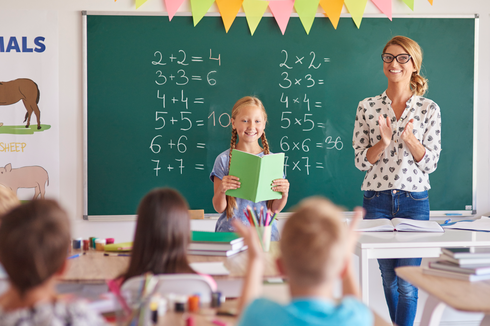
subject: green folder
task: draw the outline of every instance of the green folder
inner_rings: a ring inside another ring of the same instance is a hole
[[[283,178],[284,162],[284,153],[269,154],[262,157],[234,149],[232,153],[231,165],[229,174],[238,177],[241,184],[240,188],[227,190],[226,195],[257,202],[282,198],[282,193],[278,192],[272,190],[272,184],[273,180]]]

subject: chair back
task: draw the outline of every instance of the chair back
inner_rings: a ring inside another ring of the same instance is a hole
[[[198,274],[161,274],[156,276],[159,283],[156,293],[163,295],[167,294],[188,295],[192,295],[196,294],[200,295],[200,302],[205,303],[211,302],[211,298],[214,286],[206,277]],[[130,278],[121,286],[121,293],[125,296],[126,300],[130,305],[138,300],[145,281],[145,275]]]

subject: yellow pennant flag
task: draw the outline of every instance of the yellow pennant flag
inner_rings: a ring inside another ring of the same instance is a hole
[[[295,0],[294,7],[304,27],[307,34],[308,34],[314,21],[319,2],[319,0]]]
[[[433,0],[428,0],[431,5],[433,5]]]
[[[245,13],[247,21],[251,34],[253,35],[260,21],[268,6],[269,1],[257,0],[243,0],[243,9]]]
[[[414,8],[414,0],[403,0],[403,1],[413,12]]]
[[[209,9],[214,2],[214,0],[190,0],[194,26],[196,26],[199,22],[202,19]]]
[[[236,17],[239,11],[242,4],[243,0],[216,0],[217,5],[221,15],[226,32],[228,32]]]
[[[136,9],[137,9],[147,1],[148,0],[135,0]]]
[[[346,7],[348,11],[351,15],[354,22],[359,29],[360,27],[367,2],[367,0],[345,0],[344,2]]]
[[[344,4],[344,0],[320,0],[320,5],[323,9],[325,11],[325,15],[328,17],[332,24],[335,29],[337,29],[338,24],[342,10],[343,4]]]

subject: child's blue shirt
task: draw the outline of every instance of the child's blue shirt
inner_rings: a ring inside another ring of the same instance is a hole
[[[373,325],[373,316],[369,308],[356,298],[351,296],[346,296],[338,303],[328,300],[324,300],[316,298],[298,298],[293,300],[288,305],[283,305],[265,298],[261,298],[254,300],[251,304],[247,306],[237,326],[268,326],[272,325],[291,326],[301,326],[305,325],[314,326],[336,326],[340,325],[345,326],[362,326]]]

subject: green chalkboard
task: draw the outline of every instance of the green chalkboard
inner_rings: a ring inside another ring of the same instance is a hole
[[[393,35],[405,35],[419,42],[425,54],[422,72],[429,80],[429,92],[425,95],[440,105],[442,114],[442,150],[438,169],[430,176],[432,188],[429,193],[432,211],[470,211],[474,208],[473,161],[473,137],[475,18],[377,18],[364,18],[358,30],[350,18],[342,18],[336,31],[327,19],[316,18],[308,36],[298,18],[292,17],[283,36],[272,17],[264,17],[252,37],[244,17],[238,17],[227,34],[219,17],[204,17],[195,28],[191,16],[178,16],[169,21],[167,16],[104,15],[88,13],[86,17],[86,158],[86,216],[107,216],[134,215],[140,199],[152,188],[166,186],[176,188],[186,197],[192,209],[205,209],[205,213],[215,213],[212,205],[213,185],[209,178],[216,156],[229,147],[231,131],[229,114],[235,101],[246,95],[255,95],[263,101],[268,114],[267,137],[273,152],[286,152],[286,173],[291,185],[287,209],[306,196],[322,194],[348,209],[362,204],[361,184],[364,174],[355,168],[352,135],[357,105],[361,99],[383,93],[387,84],[380,57],[384,45]]]

